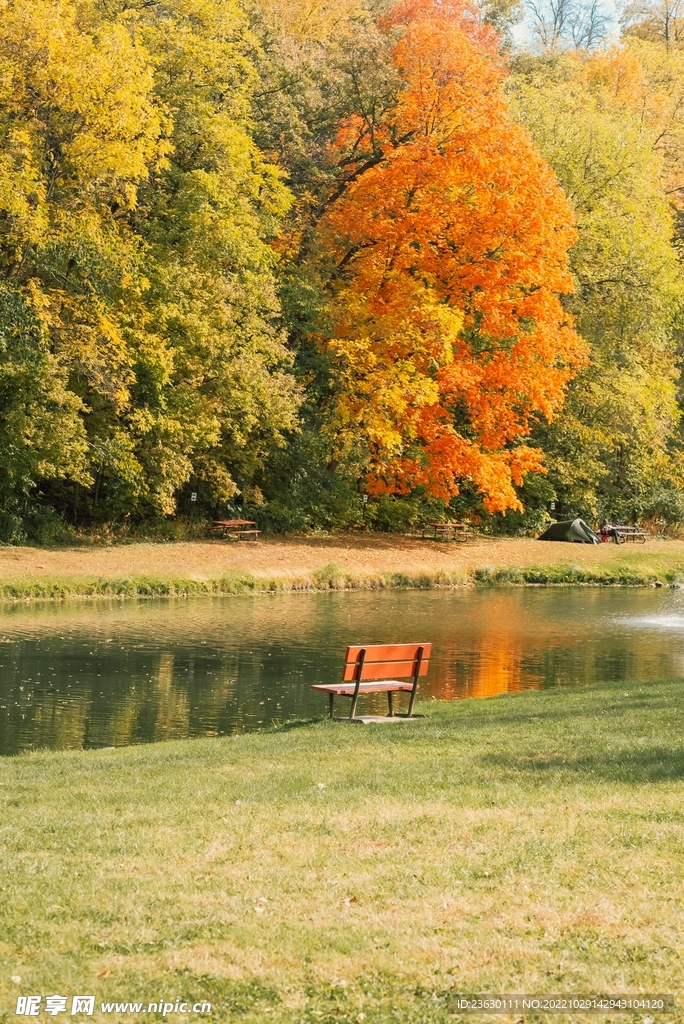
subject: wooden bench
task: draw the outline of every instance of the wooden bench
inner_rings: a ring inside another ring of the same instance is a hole
[[[351,706],[348,719],[337,718],[338,721],[345,720],[360,722],[386,722],[411,719],[420,677],[427,675],[431,650],[431,643],[413,644],[349,646],[346,651],[341,683],[335,684],[314,684],[310,689],[329,693],[329,718],[334,719],[334,696],[345,696],[351,698]],[[388,700],[388,713],[387,717],[369,716],[355,716],[359,695],[386,691]],[[394,714],[393,693],[402,691],[410,694],[407,714]]]

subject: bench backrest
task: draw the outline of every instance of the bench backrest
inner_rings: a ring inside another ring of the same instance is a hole
[[[392,645],[361,645],[347,647],[342,676],[342,682],[358,681],[360,672],[360,681],[374,681],[427,675],[431,650],[431,643],[417,644]]]

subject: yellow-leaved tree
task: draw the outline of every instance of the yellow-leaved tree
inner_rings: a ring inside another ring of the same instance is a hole
[[[152,94],[153,70],[148,57],[122,24],[102,24],[96,34],[82,31],[75,4],[40,0],[27,4],[5,0],[0,6],[0,259],[0,376],[3,400],[0,427],[3,497],[7,500],[28,491],[38,480],[65,477],[89,486],[93,478],[85,420],[87,394],[97,395],[119,413],[129,399],[133,360],[120,313],[139,300],[145,286],[138,240],[118,224],[116,211],[130,211],[136,203],[136,189],[150,167],[161,164],[169,147],[162,139],[164,115]]]
[[[570,253],[576,292],[567,300],[580,332],[590,345],[591,362],[571,384],[567,404],[555,423],[535,434],[544,451],[560,514],[632,520],[662,512],[682,485],[678,454],[677,355],[678,322],[684,294],[674,236],[674,219],[665,192],[681,178],[679,147],[681,114],[667,88],[658,99],[653,69],[649,72],[630,45],[627,51],[612,49],[588,57],[582,54],[519,59],[511,88],[516,112],[555,171],[576,211],[579,238]]]
[[[271,239],[290,200],[277,171],[263,160],[251,136],[250,107],[255,78],[249,54],[255,43],[235,2],[175,0],[167,3],[100,3],[95,0],[1,0],[0,15],[0,383],[4,399],[0,417],[0,489],[8,507],[39,487],[63,507],[68,497],[77,514],[106,518],[129,512],[172,513],[182,486],[191,480],[211,505],[250,485],[254,469],[285,427],[293,427],[297,398],[279,328]]]

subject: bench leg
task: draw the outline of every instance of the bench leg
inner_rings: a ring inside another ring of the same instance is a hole
[[[393,691],[387,691],[388,705],[388,716],[392,718],[394,714],[393,709]]]
[[[334,719],[334,694],[329,692],[329,715],[330,719]]]
[[[362,648],[357,658],[355,673],[355,687],[351,702],[349,718],[351,721],[355,717],[360,685],[363,678],[363,671],[366,653],[366,649]]]
[[[414,683],[414,687],[411,693],[409,703],[407,715],[408,719],[412,717],[416,694],[417,687]]]

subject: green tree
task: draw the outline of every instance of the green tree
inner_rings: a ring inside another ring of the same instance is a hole
[[[120,412],[130,396],[132,360],[121,313],[136,304],[143,288],[140,244],[118,224],[115,210],[128,211],[135,205],[136,189],[152,165],[163,159],[162,114],[151,95],[153,76],[148,58],[122,24],[102,24],[97,33],[83,32],[75,5],[38,0],[32,5],[8,2],[0,8],[0,272],[5,282],[0,299],[2,344],[3,419],[5,442],[0,449],[1,488],[5,504],[21,500],[39,480],[66,478],[89,487],[93,480],[86,423],[89,397]]]
[[[210,501],[217,502],[250,485],[257,467],[295,419],[299,393],[289,372],[275,284],[276,255],[270,245],[290,198],[277,170],[263,159],[252,137],[251,104],[256,77],[251,59],[257,43],[233,2],[99,3],[95,0],[37,0],[29,5],[10,0],[0,6],[0,272],[5,283],[1,300],[2,380],[8,396],[4,408],[13,440],[0,454],[5,496],[39,487],[62,506],[68,496],[60,479],[81,490],[81,510],[104,517],[136,512],[172,513],[179,489],[191,478],[201,481]]]
[[[252,94],[257,82],[252,57],[258,46],[236,4],[179,0],[169,4],[140,3],[138,30],[155,64],[155,96],[173,114],[168,165],[141,187],[139,207],[131,221],[147,245],[150,287],[144,301],[159,342],[152,347],[152,360],[142,360],[141,387],[135,396],[133,418],[141,440],[146,468],[171,511],[174,492],[192,475],[204,481],[212,496],[224,500],[251,485],[256,470],[272,447],[282,442],[282,430],[295,428],[298,390],[287,368],[289,358],[281,328],[275,278],[276,254],[267,241],[275,236],[291,199],[275,167],[265,161],[252,137]]]
[[[560,499],[560,515],[574,513],[592,517],[636,517],[652,510],[662,487],[680,487],[678,464],[677,329],[683,295],[678,255],[673,243],[673,216],[664,196],[661,161],[641,121],[596,84],[591,65],[583,56],[518,59],[511,89],[515,111],[556,173],[576,211],[579,239],[570,253],[577,293],[566,301],[576,318],[577,330],[591,345],[591,364],[572,382],[564,410],[549,427],[538,427],[537,437],[545,452],[550,479]]]
[[[351,170],[344,160],[331,159],[331,146],[344,120],[362,113],[374,124],[395,101],[398,82],[386,36],[378,30],[371,6],[338,0],[312,7],[297,3],[285,5],[278,0],[263,0],[250,6],[250,22],[260,42],[255,59],[261,82],[254,92],[255,139],[263,152],[285,170],[294,199],[277,245],[284,259],[279,270],[279,294],[294,362],[293,370],[304,391],[301,432],[290,432],[286,448],[273,451],[259,482],[268,506],[260,512],[280,528],[332,528],[364,522],[360,494],[368,451],[361,438],[341,457],[335,452],[334,407],[342,385],[331,359],[312,342],[312,334],[325,316],[332,266],[319,258],[309,259],[317,224]]]

